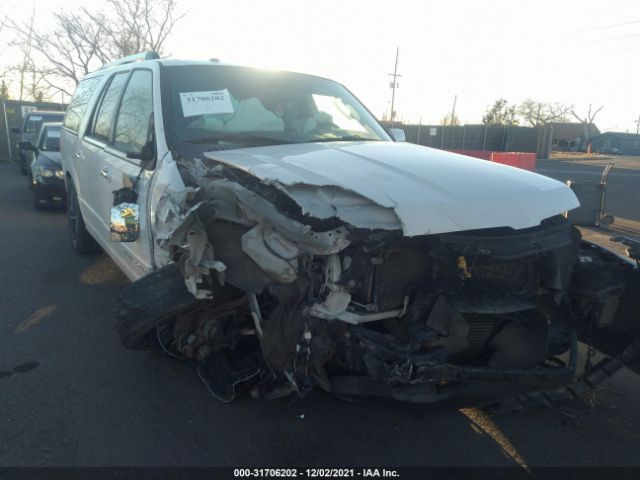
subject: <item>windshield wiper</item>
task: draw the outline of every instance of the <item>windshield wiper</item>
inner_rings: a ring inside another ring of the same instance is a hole
[[[311,143],[324,142],[328,142],[351,141],[380,141],[380,139],[374,138],[361,137],[360,135],[348,135],[344,136],[330,138],[325,138],[314,140],[310,140]]]

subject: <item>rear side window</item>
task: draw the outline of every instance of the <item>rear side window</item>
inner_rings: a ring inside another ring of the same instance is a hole
[[[92,123],[92,127],[88,133],[90,136],[103,141],[109,141],[113,127],[115,114],[122,91],[126,83],[129,72],[123,72],[113,76],[109,84],[103,94]]]
[[[80,82],[71,100],[66,112],[63,123],[64,127],[69,129],[77,133],[82,119],[86,110],[89,101],[99,82],[102,77],[101,76],[91,77]]]
[[[36,133],[39,129],[40,125],[42,124],[43,120],[41,115],[30,115],[26,121],[24,129],[24,133]]]
[[[114,148],[126,153],[140,154],[144,145],[148,142],[153,111],[152,92],[152,73],[147,70],[135,70],[131,75],[122,99],[116,122],[114,142]]]
[[[56,122],[61,121],[64,114],[60,113],[59,115],[43,114],[34,114],[30,115],[26,122],[24,132],[27,133],[35,133],[39,132],[40,128],[43,123]]]
[[[60,127],[49,127],[43,133],[39,147],[42,151],[49,151],[60,152]]]

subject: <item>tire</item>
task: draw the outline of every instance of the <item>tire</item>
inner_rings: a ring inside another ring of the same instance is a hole
[[[177,264],[172,263],[134,282],[123,289],[115,303],[116,327],[122,345],[127,348],[137,350],[149,348],[147,337],[156,327],[172,320],[178,315],[192,309],[206,301],[196,299],[187,289],[184,282],[184,278]]]
[[[79,206],[77,195],[73,183],[70,179],[68,183],[67,204],[67,213],[71,247],[76,253],[81,254],[94,253],[100,250],[100,248],[95,240],[86,229]]]

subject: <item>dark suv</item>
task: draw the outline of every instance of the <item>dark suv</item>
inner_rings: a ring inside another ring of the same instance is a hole
[[[65,112],[61,111],[33,111],[26,114],[21,127],[14,127],[13,132],[21,134],[17,147],[19,152],[19,164],[22,174],[27,175],[29,167],[27,159],[32,158],[31,151],[21,147],[20,143],[25,142],[31,142],[36,139],[37,134],[38,134],[43,123],[58,122],[62,122]]]

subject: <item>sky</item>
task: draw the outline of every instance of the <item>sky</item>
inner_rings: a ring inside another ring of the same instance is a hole
[[[486,108],[500,97],[517,104],[528,97],[540,102],[560,102],[574,105],[578,114],[584,114],[590,105],[604,107],[594,121],[602,131],[636,131],[640,110],[640,0],[539,0],[535,1],[397,0],[393,2],[349,0],[178,0],[186,15],[176,26],[166,45],[166,51],[174,58],[203,60],[214,57],[229,63],[304,72],[334,79],[345,85],[379,118],[389,112],[391,96],[390,82],[397,46],[399,50],[398,72],[401,76],[396,94],[397,118],[410,122],[437,123],[452,110],[453,99],[457,96],[456,115],[462,123],[479,123]],[[52,23],[52,12],[62,9],[72,10],[80,5],[97,10],[104,8],[104,0],[0,0],[0,16],[26,20],[35,5],[37,27],[45,28]],[[9,48],[0,55],[0,65],[18,62]],[[0,44],[5,44],[11,39],[6,29],[0,33]]]

